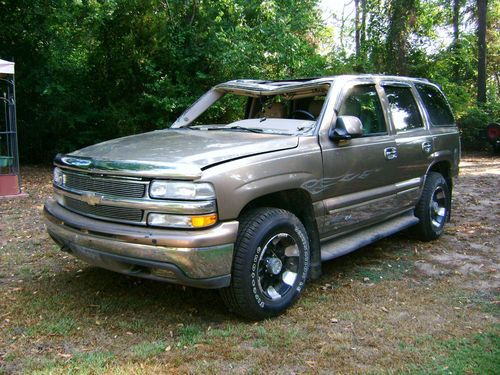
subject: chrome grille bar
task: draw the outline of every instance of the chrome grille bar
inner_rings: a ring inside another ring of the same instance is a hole
[[[69,197],[64,197],[64,205],[69,209],[76,212],[102,218],[112,219],[122,221],[134,222],[141,223],[143,216],[143,211],[139,209],[126,208],[103,205],[97,205],[93,206],[79,200],[73,199]]]
[[[74,190],[92,192],[120,197],[135,198],[141,198],[145,196],[147,182],[137,181],[129,181],[120,179],[104,178],[87,175],[63,172],[64,174],[64,183],[67,188]]]

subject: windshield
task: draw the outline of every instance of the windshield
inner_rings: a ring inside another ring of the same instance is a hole
[[[194,119],[182,126],[197,129],[233,131],[248,131],[285,134],[294,134],[307,132],[313,129],[322,110],[326,96],[326,89],[310,90],[303,92],[294,92],[269,95],[262,94],[257,96],[253,93],[249,94],[243,93],[232,93],[222,90],[210,91],[180,117],[189,118],[190,111],[194,113]]]

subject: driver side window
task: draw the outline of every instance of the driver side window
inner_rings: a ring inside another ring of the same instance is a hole
[[[370,136],[387,134],[387,128],[381,103],[376,90],[375,85],[359,85],[350,89],[341,106],[338,115],[340,116],[345,115],[358,117],[363,125],[363,136]]]

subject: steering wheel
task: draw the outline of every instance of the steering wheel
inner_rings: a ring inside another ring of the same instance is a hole
[[[295,110],[292,112],[292,116],[295,120],[296,116],[297,118],[296,114],[298,115],[302,115],[306,117],[306,119],[316,120],[316,117],[312,114],[309,111],[300,109],[301,110]]]

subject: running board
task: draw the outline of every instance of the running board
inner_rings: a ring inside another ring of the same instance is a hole
[[[329,241],[321,244],[321,261],[327,261],[339,257],[391,235],[418,223],[419,219],[414,216],[413,211],[411,211],[406,214],[389,220],[384,222]]]

